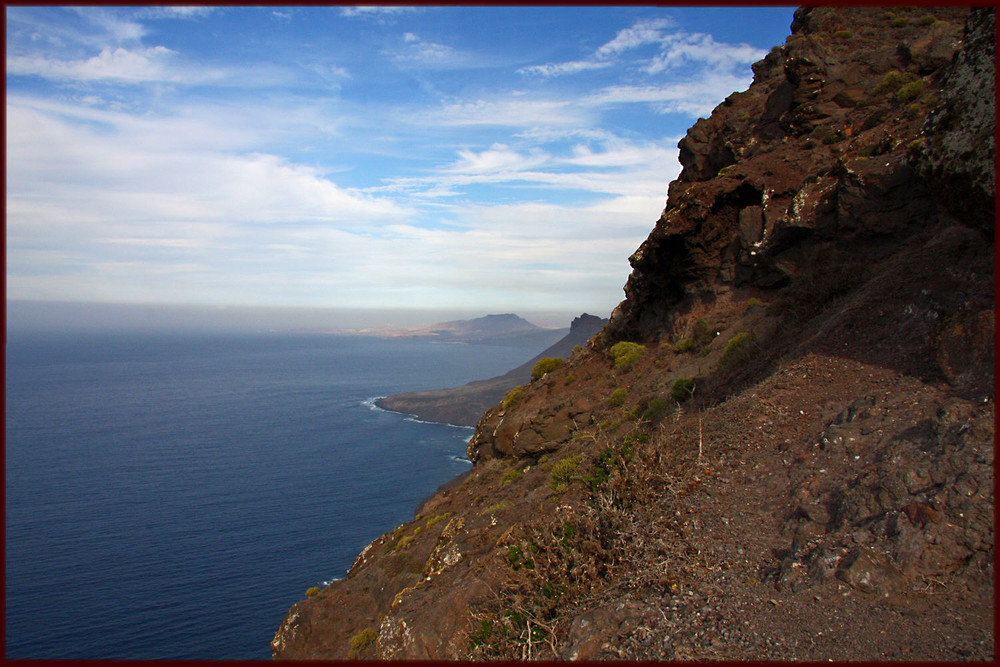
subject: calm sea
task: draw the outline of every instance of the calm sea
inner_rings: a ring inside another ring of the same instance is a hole
[[[534,349],[316,335],[268,335],[246,336],[142,334],[12,335],[6,345],[6,659],[270,659],[269,642],[287,610],[309,588],[341,577],[366,543],[412,517],[416,505],[442,484],[470,467],[463,454],[472,429],[424,423],[371,407],[371,398],[405,391],[453,386],[503,373],[538,353]]]

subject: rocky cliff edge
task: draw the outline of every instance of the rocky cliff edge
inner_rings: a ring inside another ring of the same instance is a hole
[[[797,10],[789,39],[756,65],[753,86],[731,96],[680,141],[682,173],[669,187],[668,202],[647,241],[634,253],[625,298],[603,330],[561,368],[527,386],[523,396],[487,410],[468,449],[474,469],[423,503],[415,519],[378,538],[360,554],[345,579],[292,606],[271,644],[276,658],[579,659],[989,660],[993,659],[994,223],[994,16],[992,8],[815,8]]]

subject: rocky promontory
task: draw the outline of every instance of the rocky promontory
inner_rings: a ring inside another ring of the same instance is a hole
[[[546,357],[564,359],[570,356],[575,347],[583,345],[601,329],[608,320],[584,313],[572,321],[569,331],[565,336],[523,364],[497,377],[468,383],[460,387],[403,393],[378,399],[376,403],[380,408],[415,416],[424,421],[439,422],[463,426],[474,426],[486,410],[498,404],[509,391],[530,381],[532,369],[539,360]]]
[[[483,414],[468,448],[472,471],[424,501],[414,519],[376,539],[359,555],[345,578],[292,606],[270,645],[277,659],[963,660],[990,661],[994,658],[994,79],[995,21],[992,7],[818,7],[797,9],[789,38],[754,66],[754,83],[695,124],[680,143],[681,172],[651,233],[633,256],[624,299],[603,330],[559,367]]]

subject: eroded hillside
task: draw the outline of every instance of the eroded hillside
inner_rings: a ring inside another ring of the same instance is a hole
[[[376,540],[359,556],[345,579],[292,607],[271,644],[276,658],[986,660],[993,659],[994,220],[994,16],[990,8],[820,8],[797,11],[790,38],[754,67],[754,83],[693,126],[680,144],[683,170],[653,231],[634,255],[625,298],[602,333],[555,371],[484,414],[468,449],[474,468],[423,503],[413,520]]]

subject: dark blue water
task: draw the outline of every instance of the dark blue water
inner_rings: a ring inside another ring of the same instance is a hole
[[[416,421],[370,407],[371,397],[413,390],[451,386],[500,374],[530,358],[537,350],[335,336],[47,335],[9,336],[6,352],[6,658],[143,659],[270,659],[269,642],[288,608],[310,587],[342,576],[366,543],[412,517],[415,506],[441,484],[468,469],[463,453],[472,430]]]

